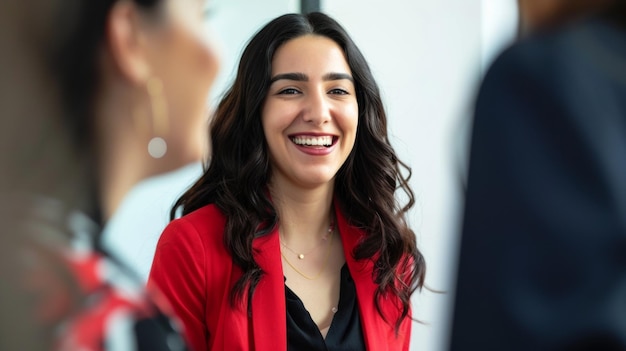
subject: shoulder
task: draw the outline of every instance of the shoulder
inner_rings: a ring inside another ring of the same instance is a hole
[[[62,349],[101,350],[101,344],[118,344],[120,340],[129,340],[135,344],[137,350],[184,350],[184,344],[178,324],[165,313],[138,280],[117,263],[108,258],[93,253],[88,256],[83,253],[80,257],[70,256],[67,261],[76,280],[81,285],[83,297],[80,301],[89,301],[77,309],[65,323],[64,333],[60,334],[58,341]]]
[[[224,243],[224,228],[227,220],[220,210],[214,205],[208,205],[170,222],[161,235],[158,242],[152,268],[153,273],[160,270],[168,271],[173,269],[172,261],[180,262],[176,267],[193,271],[203,272],[212,267],[222,267],[232,261],[231,256]]]
[[[226,221],[225,217],[216,205],[212,204],[209,204],[171,222],[169,226],[182,227],[189,227],[201,231],[210,231],[224,226]]]
[[[555,84],[561,84],[566,87],[577,82],[577,78],[582,76],[586,78],[593,75],[600,75],[611,76],[609,72],[603,72],[610,60],[616,63],[620,61],[623,67],[626,56],[617,54],[621,52],[626,54],[624,42],[626,38],[626,31],[611,24],[602,18],[593,18],[584,21],[576,22],[553,31],[540,33],[521,40],[502,52],[487,71],[484,81],[484,85],[497,84],[510,84],[512,78],[516,82],[525,82],[548,86]]]
[[[494,62],[486,74],[479,91],[475,106],[474,133],[491,132],[500,139],[507,138],[501,135],[520,134],[520,129],[525,128],[537,138],[547,140],[551,138],[545,131],[564,133],[561,123],[569,125],[572,136],[579,134],[585,135],[599,127],[611,129],[615,122],[623,120],[620,114],[626,82],[626,31],[601,18],[595,18],[579,22],[549,33],[543,33],[523,40],[504,51]]]
[[[158,242],[152,268],[153,273],[156,266],[168,271],[175,266],[179,268],[189,268],[194,265],[192,261],[199,266],[204,266],[229,260],[229,255],[225,247],[223,238],[226,218],[216,205],[209,204],[170,222],[163,231]],[[176,265],[171,263],[177,261]]]
[[[167,225],[159,241],[159,246],[165,245],[183,240],[199,241],[205,244],[213,243],[217,240],[221,242],[226,219],[220,210],[215,205],[210,204],[188,214],[180,218],[174,220]]]

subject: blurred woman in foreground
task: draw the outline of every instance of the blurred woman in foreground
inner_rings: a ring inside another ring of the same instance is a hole
[[[176,350],[185,348],[175,328],[149,295],[98,247],[98,230],[114,212],[127,191],[140,180],[199,160],[202,153],[202,125],[208,91],[216,74],[217,60],[212,48],[203,37],[204,0],[77,0],[68,2],[50,1],[45,6],[13,1],[4,4],[12,34],[3,32],[2,60],[13,64],[12,79],[3,80],[0,94],[7,105],[2,110],[3,140],[12,152],[2,152],[2,192],[6,207],[1,208],[8,235],[3,235],[3,270],[2,303],[16,314],[2,317],[2,349],[119,350]]]

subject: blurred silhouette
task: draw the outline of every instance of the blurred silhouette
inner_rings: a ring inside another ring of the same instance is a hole
[[[168,306],[157,292],[145,292],[141,280],[136,280],[101,249],[99,242],[100,227],[115,211],[125,193],[140,180],[199,160],[202,154],[202,124],[205,119],[205,102],[217,68],[217,61],[212,47],[203,36],[204,3],[173,0],[83,0],[46,2],[7,0],[0,3],[0,64],[3,78],[0,82],[0,195],[3,200],[0,217],[4,226],[0,241],[0,350],[183,350],[185,346],[176,324],[168,318]]]
[[[523,32],[530,35],[508,49],[492,65],[481,86],[476,105],[471,148],[456,296],[451,339],[451,350],[626,350],[626,10],[623,2],[561,1],[560,5],[520,0]],[[528,8],[534,6],[556,5],[551,10],[534,12]]]

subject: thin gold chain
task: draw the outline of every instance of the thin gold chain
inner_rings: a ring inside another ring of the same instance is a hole
[[[295,272],[299,274],[303,277],[308,280],[316,280],[322,273],[326,268],[329,262],[329,259],[334,236],[333,234],[334,230],[330,235],[330,240],[325,258],[324,257],[324,262],[323,266],[319,272],[313,277],[311,277],[305,274],[293,265],[287,258],[281,250],[281,255],[285,261]]]
[[[312,249],[305,253],[295,251],[289,247],[281,240],[280,241],[281,245],[288,250],[294,254],[299,260],[303,260],[304,258],[312,253],[318,249],[321,245],[321,243],[317,245]],[[331,222],[327,231],[326,236],[322,237],[322,241],[326,241],[327,240],[329,236],[331,236],[334,230],[334,221],[331,220]]]

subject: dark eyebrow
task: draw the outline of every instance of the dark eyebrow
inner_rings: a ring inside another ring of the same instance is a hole
[[[309,80],[308,76],[302,73],[286,73],[282,74],[279,74],[271,78],[270,83],[270,85],[279,80],[305,81],[303,82],[305,82]]]
[[[270,85],[279,80],[283,80],[300,81],[306,82],[310,79],[306,74],[302,73],[285,73],[283,74],[279,74],[271,78]],[[336,73],[332,72],[334,73],[329,73],[325,74],[322,78],[324,81],[347,80],[354,82],[354,81],[351,75],[344,73]]]
[[[344,73],[329,73],[323,76],[323,81],[345,80],[343,79],[348,80],[354,83],[353,77],[351,75]]]

